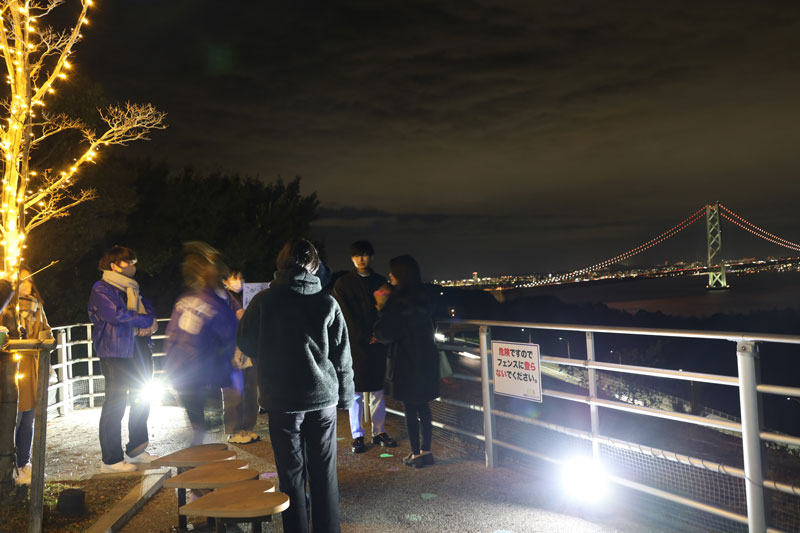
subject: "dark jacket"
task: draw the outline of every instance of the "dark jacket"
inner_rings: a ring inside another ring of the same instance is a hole
[[[181,295],[175,304],[166,333],[167,337],[164,344],[166,355],[165,370],[175,389],[184,389],[208,385],[223,387],[231,385],[232,361],[235,349],[235,337],[238,323],[234,312],[229,305],[227,298],[222,298],[209,289],[191,291]]]
[[[256,361],[259,375],[259,402],[264,409],[274,412],[304,412],[322,409],[336,405],[341,408],[348,408],[352,405],[354,394],[352,364],[346,325],[340,307],[332,296],[321,293],[320,279],[302,269],[278,270],[269,288],[257,294],[249,304],[240,322],[237,337],[238,348]]]
[[[391,369],[387,376],[387,390],[393,398],[401,401],[420,403],[432,400],[439,396],[439,354],[434,342],[433,304],[421,285],[417,288],[395,290],[389,297],[380,313],[374,328],[375,335],[380,342],[388,344],[389,352],[387,366]]]
[[[383,389],[386,358],[386,347],[378,342],[369,343],[373,338],[373,328],[378,316],[373,292],[386,283],[386,278],[373,272],[366,276],[362,276],[356,271],[346,274],[339,278],[334,285],[333,294],[342,309],[347,326],[353,365],[355,390],[361,392],[371,392]]]
[[[94,284],[91,292],[88,309],[89,317],[93,325],[92,333],[93,349],[99,358],[132,358],[134,351],[134,329],[139,328],[147,328],[151,326],[156,318],[156,313],[151,304],[142,296],[142,301],[147,313],[141,314],[127,308],[127,294],[101,279]]]

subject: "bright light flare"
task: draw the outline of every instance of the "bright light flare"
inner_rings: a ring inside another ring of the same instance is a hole
[[[447,340],[447,336],[441,333],[435,333],[435,340],[438,342],[444,342]]]
[[[457,354],[463,357],[471,359],[476,359],[474,360],[480,359],[480,356],[469,352],[463,351],[459,352]]]
[[[607,496],[609,489],[609,482],[608,475],[602,465],[597,461],[584,457],[580,457],[565,463],[562,470],[562,487],[566,494],[573,498],[592,504],[596,504],[602,501]]]
[[[148,382],[141,390],[141,395],[150,401],[151,406],[160,406],[166,389],[165,385],[159,380],[154,379]]]

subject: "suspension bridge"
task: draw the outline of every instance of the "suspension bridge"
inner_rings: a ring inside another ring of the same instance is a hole
[[[722,235],[721,220],[725,219],[736,227],[768,242],[793,251],[800,251],[800,245],[770,232],[751,222],[719,202],[705,205],[666,231],[637,246],[615,256],[587,267],[532,282],[525,285],[530,287],[555,284],[575,279],[590,273],[600,271],[638,255],[664,242],[704,219],[706,223],[707,249],[707,270],[708,279],[707,288],[714,290],[729,288],[726,277],[727,266],[722,259]]]

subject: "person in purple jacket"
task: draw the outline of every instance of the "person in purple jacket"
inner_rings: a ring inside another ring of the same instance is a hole
[[[115,245],[101,257],[98,266],[102,273],[102,279],[93,285],[88,306],[89,317],[93,325],[92,336],[94,350],[100,360],[100,367],[105,380],[105,396],[99,424],[99,436],[102,454],[101,472],[128,472],[136,469],[135,463],[151,462],[152,458],[145,450],[149,443],[147,424],[150,408],[149,399],[141,392],[152,377],[153,366],[150,336],[157,330],[156,314],[150,303],[139,294],[139,285],[133,277],[136,271],[136,253],[129,248]],[[121,442],[121,422],[129,400],[131,405],[128,424],[129,441],[123,454]]]
[[[220,253],[206,243],[191,242],[184,245],[185,259],[183,265],[184,282],[188,290],[176,300],[167,331],[165,370],[181,402],[184,406],[193,429],[192,445],[201,444],[207,430],[203,406],[210,395],[221,395],[221,387],[231,387],[233,370],[232,359],[234,354],[238,319],[229,304],[222,280],[229,270],[222,261]]]

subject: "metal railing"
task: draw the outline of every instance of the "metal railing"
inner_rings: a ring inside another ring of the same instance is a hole
[[[762,470],[762,441],[800,447],[800,438],[763,430],[759,415],[759,393],[795,397],[800,397],[800,388],[758,384],[758,343],[800,344],[800,337],[784,335],[610,327],[472,320],[449,320],[450,324],[469,325],[479,328],[479,349],[481,368],[482,405],[461,405],[483,413],[484,434],[468,433],[472,437],[484,442],[487,468],[493,467],[496,460],[496,446],[552,462],[560,461],[546,451],[535,451],[499,440],[495,434],[496,417],[542,427],[591,441],[593,458],[599,459],[599,444],[624,448],[713,471],[744,480],[746,496],[746,516],[617,476],[611,476],[614,483],[716,515],[747,526],[750,532],[780,531],[767,527],[764,497],[765,488],[796,496],[800,495],[800,487],[765,479]],[[541,356],[541,362],[562,366],[577,366],[588,370],[588,394],[578,394],[550,389],[542,390],[544,396],[589,405],[591,430],[587,432],[495,409],[491,338],[491,327],[585,333],[587,359]],[[615,410],[735,432],[742,437],[743,469],[681,455],[604,436],[600,432],[600,408]],[[595,334],[635,335],[723,340],[735,343],[738,376],[728,376],[596,361]],[[633,405],[624,402],[599,398],[597,387],[597,371],[707,383],[738,388],[741,422]],[[451,400],[439,399],[443,402],[453,404]],[[455,379],[467,377],[456,374]]]
[[[701,511],[747,527],[750,532],[792,530],[767,527],[764,488],[794,497],[800,496],[800,486],[766,479],[762,470],[762,441],[790,447],[800,447],[800,438],[763,430],[759,415],[759,393],[800,398],[800,388],[761,384],[757,382],[758,348],[760,343],[800,344],[800,336],[652,329],[452,319],[441,322],[441,326],[473,327],[478,329],[478,347],[466,344],[440,343],[440,347],[445,350],[470,352],[480,356],[480,377],[463,373],[453,374],[452,379],[481,385],[480,404],[451,398],[438,398],[439,404],[482,415],[483,432],[475,431],[448,422],[434,421],[434,426],[446,431],[483,442],[487,468],[496,466],[498,447],[551,463],[564,462],[557,453],[501,440],[496,429],[498,419],[568,436],[591,444],[591,455],[598,460],[602,450],[621,450],[743,481],[746,500],[746,513],[736,512],[620,475],[612,475],[611,480],[621,486]],[[587,405],[589,409],[590,431],[549,422],[496,408],[491,347],[491,328],[509,328],[581,333],[585,335],[586,359],[578,359],[542,355],[541,362],[560,367],[577,367],[585,370],[588,380],[588,392],[580,394],[543,387],[542,396]],[[596,338],[598,334],[723,340],[734,343],[738,376],[730,376],[652,367],[603,362],[596,360]],[[620,376],[633,375],[710,384],[738,388],[741,423],[734,417],[708,417],[605,399],[598,394],[597,372],[610,372]],[[721,430],[741,436],[743,468],[673,452],[604,435],[600,430],[601,410],[630,413]],[[55,328],[58,359],[53,368],[57,371],[59,382],[50,386],[57,394],[48,407],[63,413],[71,411],[77,401],[91,407],[102,393],[94,383],[103,377],[94,366],[100,362],[94,355],[91,343],[91,323]],[[75,375],[74,365],[87,364],[85,375]],[[89,382],[85,392],[75,394],[75,384]],[[793,524],[800,524],[800,505],[796,516],[789,517]],[[164,355],[156,345],[154,360]],[[165,336],[161,334],[153,337],[158,344]],[[402,416],[403,412],[389,408],[389,412]]]
[[[89,407],[94,407],[97,398],[104,396],[104,390],[97,390],[97,382],[103,382],[103,376],[99,369],[100,360],[95,356],[92,341],[92,323],[52,327],[53,334],[57,341],[55,354],[56,362],[51,365],[57,376],[57,383],[51,384],[49,390],[48,410],[57,410],[62,415],[73,410],[76,404],[85,402]],[[170,319],[158,319],[159,333],[152,336],[155,346],[153,354],[156,375],[163,373],[158,360],[166,354],[159,349],[166,336],[162,333]],[[85,373],[75,374],[76,365],[85,365]]]

